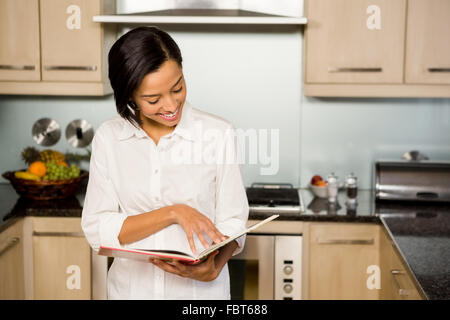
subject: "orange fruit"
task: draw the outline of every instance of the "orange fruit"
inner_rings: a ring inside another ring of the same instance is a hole
[[[40,177],[46,176],[45,175],[47,170],[46,167],[45,163],[41,161],[36,161],[32,163],[31,163],[28,169],[28,173],[29,172]]]
[[[64,161],[61,160],[56,162],[58,164],[56,165],[63,166],[64,166],[68,168],[69,167],[67,163]]]
[[[325,181],[319,181],[314,185],[321,187],[323,187],[327,185],[327,182]]]

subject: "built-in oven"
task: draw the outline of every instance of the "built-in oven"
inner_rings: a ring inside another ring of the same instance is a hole
[[[231,258],[228,263],[230,274],[231,299],[248,300],[268,300],[301,299],[302,285],[302,234],[287,233],[282,230],[272,233],[247,233],[244,249],[241,253]],[[298,189],[287,183],[253,183],[251,187],[246,189],[250,210],[250,219],[257,220],[262,220],[273,214],[292,217],[300,214],[303,210],[303,203]]]
[[[295,235],[291,234],[287,235],[248,234],[243,251],[229,260],[228,264],[230,275],[231,300],[289,300],[293,299],[297,300],[301,299],[302,234]]]

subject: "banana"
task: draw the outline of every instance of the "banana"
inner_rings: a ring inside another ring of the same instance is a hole
[[[15,177],[20,179],[31,180],[39,181],[40,179],[40,177],[34,174],[24,171],[16,171],[15,173]]]

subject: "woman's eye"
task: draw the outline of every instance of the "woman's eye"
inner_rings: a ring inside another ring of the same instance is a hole
[[[178,93],[182,91],[183,87],[181,87],[178,89],[173,91],[174,93]]]
[[[147,101],[148,103],[153,105],[157,103],[158,103],[159,100],[155,101]]]

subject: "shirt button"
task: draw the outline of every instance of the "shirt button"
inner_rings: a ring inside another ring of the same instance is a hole
[[[159,201],[160,200],[159,197],[155,197],[155,201]]]
[[[157,169],[155,169],[154,172],[156,174],[160,171]]]

